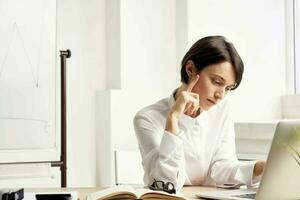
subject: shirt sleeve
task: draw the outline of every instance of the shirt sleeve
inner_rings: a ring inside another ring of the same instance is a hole
[[[216,149],[211,163],[210,177],[216,185],[220,186],[224,184],[242,184],[251,185],[258,182],[261,179],[257,178],[252,181],[254,166],[257,161],[240,161],[237,159],[235,145],[235,138],[234,125],[233,121],[229,117],[228,109],[226,109],[223,125],[220,130],[221,130],[221,136],[219,144]]]
[[[154,179],[163,181],[168,182],[172,182],[177,190],[181,189],[184,183],[186,178],[185,169],[185,163],[183,147],[183,140],[182,138],[184,134],[182,133],[175,135],[158,127],[151,119],[151,118],[145,115],[137,114],[134,119],[134,126],[136,135],[138,140],[139,146],[142,156],[142,162],[144,170],[144,183],[149,186],[153,183]]]

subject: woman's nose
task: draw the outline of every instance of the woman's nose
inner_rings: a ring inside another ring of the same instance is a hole
[[[225,91],[220,89],[220,90],[215,91],[215,98],[221,100],[224,98]]]

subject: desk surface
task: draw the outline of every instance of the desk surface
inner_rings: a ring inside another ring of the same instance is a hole
[[[49,188],[45,189],[41,188],[42,189],[37,189],[25,188],[25,192],[57,192],[72,191],[76,191],[78,192],[78,196],[80,200],[85,200],[87,195],[90,193],[95,192],[101,190],[101,188],[95,188],[97,187],[93,188]],[[211,187],[195,186],[185,186],[181,191],[181,192],[186,198],[190,200],[193,200],[200,199],[196,197],[195,194],[200,192],[203,191],[210,191],[223,190],[221,189]]]

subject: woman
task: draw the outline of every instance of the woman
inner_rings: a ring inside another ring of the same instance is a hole
[[[156,180],[173,183],[178,191],[184,185],[206,185],[223,186],[229,184],[245,184],[250,185],[259,181],[265,164],[265,161],[256,161],[242,162],[238,161],[235,152],[235,143],[233,122],[230,120],[228,100],[226,96],[228,92],[237,88],[241,82],[244,67],[241,59],[234,47],[232,43],[227,42],[225,38],[221,36],[210,36],[201,39],[194,44],[185,55],[182,61],[181,76],[181,86],[175,90],[171,96],[145,108],[138,112],[134,120],[134,125],[143,161],[142,162],[145,173],[144,176],[144,181],[146,185],[151,185]]]

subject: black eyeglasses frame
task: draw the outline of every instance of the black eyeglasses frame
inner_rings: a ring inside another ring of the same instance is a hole
[[[152,190],[158,191],[162,191],[166,192],[170,194],[176,194],[176,192],[174,184],[171,182],[167,182],[161,181],[154,179],[154,182],[148,187]]]

